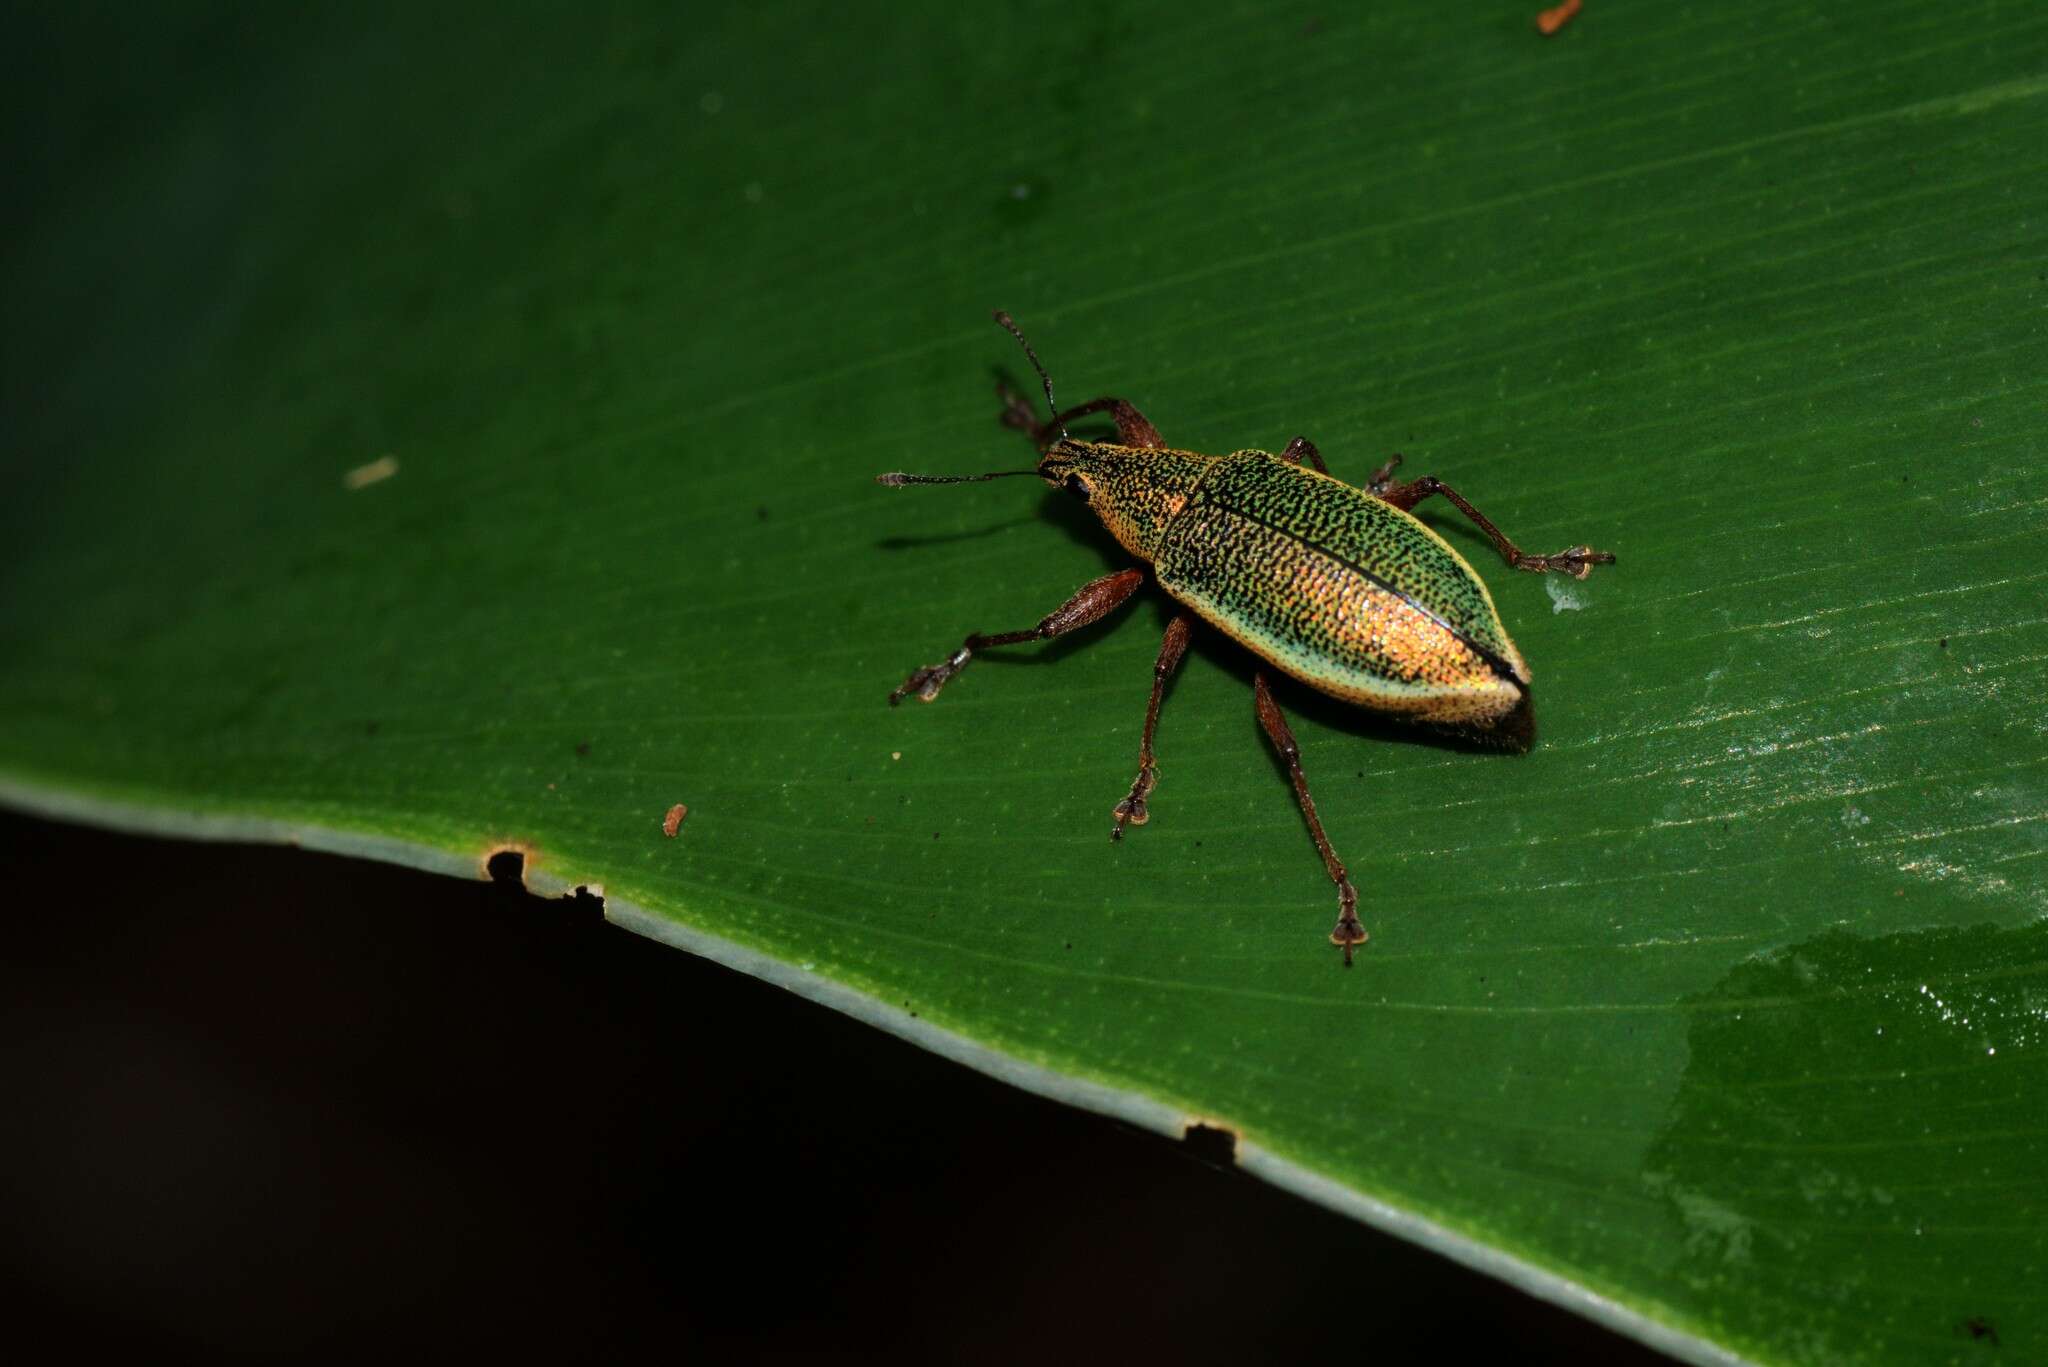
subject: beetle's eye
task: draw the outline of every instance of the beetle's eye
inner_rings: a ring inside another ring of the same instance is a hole
[[[1090,495],[1088,487],[1077,474],[1069,474],[1065,480],[1064,487],[1068,492],[1084,502],[1088,502]]]

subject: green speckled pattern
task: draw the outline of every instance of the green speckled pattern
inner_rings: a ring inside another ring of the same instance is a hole
[[[1529,672],[1504,629],[1484,583],[1462,557],[1419,520],[1367,492],[1262,452],[1244,451],[1214,463],[1160,540],[1154,563],[1160,584],[1211,622],[1296,676],[1337,696],[1441,720],[1474,719],[1504,711],[1520,697],[1499,666],[1526,683]]]

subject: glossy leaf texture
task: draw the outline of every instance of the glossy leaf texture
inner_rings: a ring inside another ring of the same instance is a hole
[[[1354,17],[1254,4],[677,10],[650,4],[537,17],[386,6],[19,17],[5,99],[16,208],[5,231],[0,767],[12,802],[165,828],[233,817],[432,863],[519,845],[533,872],[755,955],[796,987],[1122,1112],[1207,1118],[1286,1180],[1700,1360],[1891,1362],[2048,1358],[2041,1297],[2048,1139],[2048,487],[2048,11],[2032,4],[1593,4],[1550,40],[1525,9],[1393,1]],[[1536,678],[1538,746],[1519,760],[1435,743],[1292,688],[1283,691],[1326,824],[1360,884],[1371,941],[1346,973],[1325,938],[1336,903],[1252,712],[1246,658],[1202,638],[1166,701],[1152,822],[1113,847],[1165,606],[1148,598],[1072,641],[979,660],[933,706],[886,707],[887,690],[971,631],[1022,628],[1125,558],[1078,505],[1029,481],[886,491],[875,471],[1019,469],[1031,452],[995,422],[994,375],[1029,376],[988,311],[1013,311],[1070,400],[1125,395],[1180,446],[1274,449],[1303,432],[1354,482],[1398,449],[1538,552],[1586,541],[1620,556],[1585,582],[1512,574],[1450,509],[1421,511],[1485,576]],[[1370,1288],[1332,1286],[1370,1335]]]

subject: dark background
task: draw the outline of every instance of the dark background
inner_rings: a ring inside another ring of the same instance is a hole
[[[1197,1363],[1479,1355],[1653,1363],[1664,1359],[1542,1302],[1252,1180],[1205,1153],[1025,1094],[754,980],[605,925],[594,907],[298,850],[136,839],[0,814],[13,934],[0,964],[0,1280],[23,1298],[8,1339],[163,1358],[280,1353],[336,1361],[395,1351],[567,1357],[706,1352],[746,1360],[852,1356],[1016,1362],[1137,1356]]]

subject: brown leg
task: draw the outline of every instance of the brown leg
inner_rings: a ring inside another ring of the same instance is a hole
[[[1369,939],[1356,915],[1357,894],[1323,830],[1299,760],[1299,749],[1287,722],[1271,694],[1262,673],[1254,673],[1255,705],[1259,721],[1288,768],[1301,810],[1329,874],[1338,891],[1341,912],[1329,939],[1342,948],[1346,967],[1352,965],[1353,947]]]
[[[999,382],[997,392],[1004,405],[1001,421],[1005,425],[1025,433],[1042,450],[1070,420],[1107,411],[1114,418],[1120,444],[1151,449],[1165,449],[1165,443],[1151,423],[1127,401],[1119,398],[1098,398],[1059,413],[1042,425],[1036,420],[1034,402]]]
[[[1280,458],[1290,463],[1299,464],[1305,458],[1316,470],[1326,475],[1330,473],[1316,446],[1305,437],[1296,435],[1280,453]]]
[[[1144,583],[1144,571],[1134,568],[1099,578],[1084,586],[1060,607],[1029,629],[995,634],[969,634],[964,643],[943,662],[916,670],[888,697],[892,707],[913,692],[925,703],[935,699],[947,681],[965,667],[975,652],[986,647],[1054,638],[1100,619],[1130,597]]]
[[[1459,493],[1433,476],[1398,485],[1386,484],[1400,459],[1397,455],[1376,476],[1370,490],[1391,504],[1406,511],[1428,497],[1441,494],[1488,535],[1512,568],[1537,573],[1556,570],[1582,580],[1588,576],[1593,565],[1615,563],[1615,555],[1579,545],[1551,555],[1533,555],[1522,551]]]
[[[1166,684],[1179,665],[1188,645],[1192,618],[1183,613],[1175,615],[1166,629],[1155,665],[1154,678],[1141,741],[1140,768],[1129,795],[1114,808],[1112,840],[1120,840],[1125,824],[1144,825],[1149,819],[1147,800],[1157,784],[1157,770],[1153,742]]]

